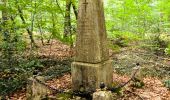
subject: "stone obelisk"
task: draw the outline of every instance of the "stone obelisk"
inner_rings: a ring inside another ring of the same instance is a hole
[[[112,62],[109,58],[109,54],[107,42],[107,37],[105,24],[104,15],[103,0],[79,0],[78,22],[78,32],[76,40],[76,53],[75,60],[72,64],[72,69],[71,67],[72,73],[72,77],[73,89],[74,91],[78,91],[81,89],[88,92],[95,91],[96,88],[99,88],[100,83],[103,82],[106,86],[110,86],[112,82]]]

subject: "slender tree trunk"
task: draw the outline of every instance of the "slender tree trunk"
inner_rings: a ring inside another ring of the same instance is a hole
[[[38,25],[39,31],[41,35],[41,42],[43,46],[44,44],[43,34],[42,27],[42,23],[41,25],[42,21],[42,15],[39,15],[41,16],[39,21],[38,19]]]
[[[3,6],[4,7],[2,11],[2,20],[3,30],[2,28],[3,31],[4,41],[8,41],[9,39],[9,34],[8,23],[9,17],[7,9],[7,4],[8,0],[2,0]]]
[[[67,38],[71,33],[71,15],[70,17],[71,11],[71,0],[66,0],[66,6],[65,17],[64,30],[64,38]]]
[[[56,25],[54,15],[53,11],[51,14],[52,20],[52,33],[49,38],[47,42],[48,43],[50,43],[50,41],[53,37],[54,35],[55,37],[56,32],[56,28],[55,30]]]
[[[77,21],[78,15],[77,8],[75,2],[76,4],[75,0],[72,0],[71,5],[72,3],[73,10]]]
[[[36,10],[37,6],[36,0],[35,1],[34,5],[31,6],[34,6],[34,9],[31,13],[31,32],[35,31],[34,30],[34,23],[36,14],[37,8]]]
[[[33,37],[33,34],[29,27],[26,28],[26,29],[29,35],[31,41],[31,45],[32,47],[36,47],[36,44]],[[19,15],[21,19],[23,24],[26,25],[27,24],[24,17],[23,13],[19,5],[18,4],[18,9]]]
[[[2,26],[2,32],[4,37],[4,41],[6,46],[4,49],[4,57],[7,58],[7,62],[5,63],[7,63],[7,67],[11,68],[12,66],[12,53],[13,55],[12,49],[10,43],[11,45],[10,32],[10,28],[8,22],[10,18],[9,15],[7,6],[8,0],[2,0],[3,4],[3,8],[4,7],[2,11],[2,24],[3,28]]]

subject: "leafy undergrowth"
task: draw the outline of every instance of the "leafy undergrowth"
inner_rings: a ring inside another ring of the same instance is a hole
[[[120,52],[116,54],[110,50],[110,56],[114,61],[114,67],[113,82],[117,81],[118,84],[123,83],[127,81],[130,77],[131,72],[133,68],[137,62],[140,63],[141,67],[141,73],[143,77],[143,81],[146,85],[144,87],[139,89],[132,87],[129,85],[124,88],[122,92],[123,92],[122,95],[115,95],[115,99],[118,100],[170,100],[170,91],[164,86],[163,81],[170,78],[170,71],[169,67],[170,61],[168,57],[165,57],[157,56],[153,53],[143,48],[139,48],[139,47],[132,45],[134,46],[122,48]],[[58,59],[62,60],[70,58],[74,55],[74,51],[68,46],[58,41],[54,40],[51,45],[46,45],[39,48],[37,52],[40,59],[52,59],[50,60]],[[47,81],[47,84],[52,87],[58,89],[70,89],[71,87],[71,75],[69,74],[65,74],[62,76],[57,78],[57,77],[52,78],[51,80]],[[23,87],[23,89],[16,92],[12,95],[9,97],[13,100],[25,100],[25,90]],[[46,64],[47,66],[51,64],[52,62]],[[49,71],[44,71],[47,72]]]
[[[64,89],[62,90],[67,89],[71,89],[71,75],[70,74],[67,74],[63,75],[63,76],[59,78],[55,78],[51,80],[47,81],[47,84],[51,87],[57,89]]]
[[[137,46],[131,46],[133,47],[129,47],[123,48],[121,49],[120,53],[116,54],[113,55],[112,58],[114,62],[114,69],[115,69],[117,73],[124,74],[130,74],[130,73],[134,66],[135,68],[135,63],[140,63],[141,69],[141,73],[143,77],[149,76],[158,77],[162,79],[163,78],[170,78],[170,58],[167,56],[158,56],[153,53],[155,52],[150,51],[145,48],[135,47]]]
[[[51,41],[50,43],[43,46],[39,43],[39,47],[37,51],[37,55],[39,58],[43,58],[44,60],[44,58],[53,59],[64,60],[70,58],[74,55],[74,53],[71,47],[66,44],[62,43],[61,41],[55,40],[51,40]]]

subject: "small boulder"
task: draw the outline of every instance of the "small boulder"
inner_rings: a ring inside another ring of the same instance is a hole
[[[99,92],[95,92],[93,95],[93,100],[113,100],[113,96],[111,92],[109,91],[97,91]]]

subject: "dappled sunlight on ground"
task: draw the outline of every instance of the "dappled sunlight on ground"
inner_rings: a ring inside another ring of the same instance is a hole
[[[170,92],[162,83],[159,79],[150,77],[147,77],[143,79],[143,81],[145,84],[145,86],[144,87],[140,89],[132,87],[129,85],[124,88],[122,92],[123,92],[123,95],[121,96],[116,96],[117,100],[140,100],[140,98],[143,98],[143,100],[170,100]],[[66,74],[61,77],[57,78],[55,78],[46,82],[50,87],[57,89],[64,89],[66,90],[71,89],[71,76],[70,74]],[[128,81],[130,77],[129,77],[126,75],[121,75],[114,73],[113,76],[113,82],[117,82],[117,85]],[[25,91],[19,91],[14,94],[11,97],[12,100],[25,100]]]
[[[149,70],[149,72],[153,73],[152,71],[156,69],[157,67],[156,71],[160,71],[157,73],[168,77],[166,73],[159,73],[159,72],[165,68],[169,68],[167,66],[169,63],[169,59],[165,59],[162,57],[158,57],[151,53],[143,49],[139,49],[130,47],[125,47],[127,48],[122,48],[120,52],[116,54],[112,54],[114,53],[111,49],[110,52],[110,56],[114,61],[113,79],[113,83],[117,83],[114,85],[119,85],[119,84],[127,82],[130,78],[131,70],[134,66],[134,63],[139,62],[143,68],[148,68],[142,71],[144,71],[144,72]],[[149,73],[145,73],[143,79],[144,84],[145,82],[145,86],[142,88],[135,88],[131,86],[128,84],[127,86],[123,88],[122,94],[123,95],[119,96],[118,95],[114,98],[118,98],[116,100],[166,100],[170,100],[170,92],[163,84],[162,79],[156,76],[149,75],[145,75]],[[57,40],[53,40],[52,45],[49,44],[38,48],[38,56],[41,58],[60,59],[60,60],[72,57],[74,54],[72,49],[67,45]],[[54,78],[46,82],[46,84],[53,88],[58,89],[71,89],[71,76],[68,72],[62,76],[57,78]],[[14,94],[10,96],[11,100],[25,100],[26,91],[24,89],[14,93]],[[158,68],[163,68],[159,70],[158,69]]]

